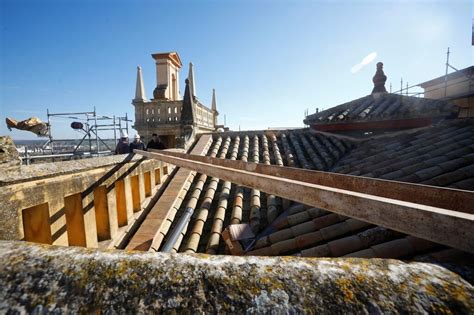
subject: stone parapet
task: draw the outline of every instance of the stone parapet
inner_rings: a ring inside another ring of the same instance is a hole
[[[2,173],[0,179],[0,215],[3,221],[0,227],[0,239],[9,240],[22,240],[55,245],[69,245],[89,247],[115,246],[141,217],[147,215],[145,211],[171,170],[172,166],[156,160],[148,160],[139,155],[129,154],[79,160],[23,166],[15,172]]]
[[[0,173],[0,187],[27,181],[41,179],[80,172],[84,172],[99,168],[126,164],[136,162],[143,159],[143,157],[139,155],[129,154],[124,154],[120,155],[116,155],[101,157],[57,162],[28,165],[24,165],[17,169],[15,169],[8,173]]]
[[[320,313],[325,314],[440,313],[470,314],[474,308],[474,288],[457,275],[437,265],[422,263],[406,263],[396,260],[374,259],[325,259],[278,257],[273,258],[125,252],[49,246],[18,242],[1,241],[0,246],[0,281],[2,285],[0,292],[0,313],[18,312],[23,313],[63,312],[78,313],[154,313],[170,311],[200,313]]]

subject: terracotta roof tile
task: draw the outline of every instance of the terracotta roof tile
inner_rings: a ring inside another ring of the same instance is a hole
[[[320,230],[325,240],[331,240],[346,234],[357,231],[368,227],[372,224],[358,220],[352,219],[348,219],[340,223],[335,224],[325,227]]]
[[[345,255],[365,249],[373,245],[388,241],[398,237],[402,236],[400,233],[380,227],[375,227],[353,235],[333,240],[327,243],[328,248],[332,257],[337,257]],[[362,225],[355,228],[348,231],[356,231],[362,228],[367,228],[368,224]],[[302,250],[301,255],[306,256],[310,251],[303,252]],[[345,233],[339,232],[340,235]]]
[[[307,116],[305,120],[306,124],[316,124],[331,123],[353,121],[371,121],[385,119],[409,119],[425,117],[447,117],[453,114],[457,110],[454,104],[443,101],[420,98],[387,93],[385,94],[369,95],[359,99],[333,107],[324,111]]]
[[[467,190],[472,190],[472,187],[474,187],[474,179],[472,176],[471,178],[467,178],[465,179],[450,185],[450,187]]]
[[[232,136],[215,136],[213,147],[215,156],[222,156],[247,161],[259,161],[265,164],[290,165],[395,180],[401,180],[474,190],[474,120],[456,120],[442,123],[433,127],[357,141],[312,131],[302,130],[293,131],[240,133]],[[189,228],[183,235],[179,251],[223,253],[225,248],[219,233],[229,224],[258,222],[258,231],[271,227],[266,233],[259,235],[254,248],[249,254],[264,255],[341,256],[345,255],[354,256],[404,258],[439,250],[438,245],[408,236],[360,221],[340,216],[324,210],[300,205],[293,205],[275,222],[276,217],[283,211],[282,202],[278,197],[232,184],[228,185],[217,179],[207,179],[197,203],[198,209],[189,224]],[[181,214],[200,177],[196,176],[175,216],[175,221]],[[387,104],[381,103],[372,108],[372,115],[381,116],[392,107],[382,108]],[[347,119],[355,112],[354,108],[348,111],[344,109],[337,115]],[[240,142],[235,152],[236,143]]]
[[[328,244],[324,244],[318,246],[303,250],[299,253],[300,256],[305,257],[331,257],[331,252],[329,247]]]
[[[449,186],[454,183],[462,181],[469,178],[473,178],[474,176],[474,164],[471,164],[464,167],[463,167],[451,172],[445,173],[434,178],[432,182],[433,183],[439,186]],[[474,190],[474,186],[469,189]]]
[[[420,252],[428,250],[438,246],[437,244],[411,236],[407,236],[407,237],[390,241],[376,245],[364,250],[345,255],[345,256],[350,257],[362,257],[367,258],[371,257],[386,258],[400,258],[412,256]]]

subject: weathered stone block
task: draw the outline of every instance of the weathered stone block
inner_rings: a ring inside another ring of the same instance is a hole
[[[0,313],[16,312],[33,313],[37,312],[100,313],[158,313],[168,311],[202,313],[322,313],[326,314],[399,313],[443,313],[470,314],[474,308],[474,288],[459,276],[439,266],[425,263],[406,263],[396,260],[372,259],[326,259],[280,257],[276,258],[196,255],[107,251],[0,241],[0,284]]]
[[[21,160],[15,145],[11,137],[7,136],[0,136],[0,172],[7,172],[16,171],[20,168],[21,164]]]

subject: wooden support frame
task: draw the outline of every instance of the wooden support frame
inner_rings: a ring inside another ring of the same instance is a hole
[[[397,182],[291,168],[217,159],[173,152],[150,152],[134,150],[135,153],[205,174],[292,200],[395,230],[462,250],[474,253],[474,215],[470,207],[474,200],[473,192]]]
[[[467,213],[474,214],[474,192],[449,188],[424,185],[380,179],[349,175],[328,172],[309,170],[301,168],[289,167],[283,167],[275,165],[269,165],[233,160],[215,158],[174,152],[151,150],[151,152],[158,153],[221,166],[268,175],[280,177],[314,184],[327,186],[394,199],[458,211]]]

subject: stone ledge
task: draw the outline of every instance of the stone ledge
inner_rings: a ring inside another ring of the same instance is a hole
[[[117,155],[91,158],[75,160],[50,163],[45,163],[29,165],[24,165],[16,171],[7,173],[0,173],[0,187],[3,186],[33,180],[41,179],[55,176],[87,171],[93,169],[135,162],[144,159],[142,156],[133,154],[123,154],[121,155]]]
[[[406,263],[396,260],[370,259],[323,259],[276,257],[250,257],[167,254],[91,250],[79,248],[38,245],[21,242],[10,242],[0,241],[0,284],[0,313],[17,312],[66,312],[151,313],[167,311],[255,313],[269,312],[274,313],[452,313],[460,314],[469,313],[474,309],[474,288],[454,273],[435,265],[423,263]]]

